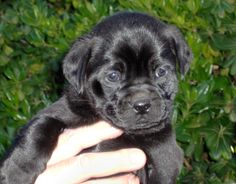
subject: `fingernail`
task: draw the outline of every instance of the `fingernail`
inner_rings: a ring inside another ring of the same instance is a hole
[[[97,124],[100,126],[113,135],[113,134],[118,136],[122,134],[124,132],[122,130],[114,127],[110,124],[104,121],[101,121]]]
[[[111,126],[110,128],[111,132],[117,135],[121,135],[123,132],[123,131],[117,128]]]
[[[141,167],[145,164],[146,160],[146,156],[145,156],[144,152],[138,149],[135,148],[131,151],[130,155],[131,159],[130,159],[132,164],[138,167]]]

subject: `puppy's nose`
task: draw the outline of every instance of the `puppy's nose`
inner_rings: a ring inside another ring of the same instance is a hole
[[[151,104],[149,100],[138,100],[140,101],[136,101],[133,106],[134,111],[137,113],[143,114],[148,113],[151,107]]]

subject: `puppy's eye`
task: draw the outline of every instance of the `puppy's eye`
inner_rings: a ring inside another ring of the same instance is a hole
[[[106,79],[111,82],[116,82],[120,80],[121,78],[121,73],[118,71],[113,71],[109,72],[106,76]]]
[[[155,70],[155,73],[156,77],[159,77],[157,78],[165,76],[168,72],[167,68],[163,66],[159,67]]]

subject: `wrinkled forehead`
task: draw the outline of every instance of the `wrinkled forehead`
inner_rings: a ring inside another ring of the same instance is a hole
[[[164,62],[169,62],[168,60],[164,61],[163,56],[169,54],[165,51],[170,51],[170,49],[167,41],[160,38],[157,33],[153,33],[148,30],[144,28],[140,27],[139,29],[135,28],[136,29],[129,29],[125,28],[116,32],[116,33],[112,34],[110,38],[106,38],[100,46],[100,49],[97,49],[97,54],[94,55],[93,62],[88,65],[93,65],[92,68],[96,70],[105,65],[107,67],[114,66],[112,65],[121,67],[122,64],[128,71],[136,70],[135,71],[141,74],[147,72],[150,65],[155,61],[156,63],[161,65]]]
[[[159,40],[157,35],[155,35],[147,30],[148,29],[141,28],[137,29],[130,29],[124,28],[123,30],[116,33],[112,36],[111,48],[106,52],[105,57],[110,58],[108,57],[113,57],[110,59],[115,60],[113,59],[118,59],[129,62],[130,60],[138,62],[142,61],[140,60],[158,59],[159,56],[161,52],[163,46],[161,41]]]

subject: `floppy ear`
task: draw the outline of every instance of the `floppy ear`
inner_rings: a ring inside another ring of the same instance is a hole
[[[63,71],[64,75],[70,84],[80,93],[82,93],[84,88],[84,85],[86,69],[87,64],[91,56],[92,48],[92,36],[86,36],[78,39],[72,46],[69,52],[65,57],[63,61]]]
[[[171,48],[176,56],[177,58],[178,67],[182,77],[186,74],[189,69],[190,65],[191,60],[192,62],[193,56],[192,52],[191,50],[184,39],[183,36],[180,31],[176,27],[171,25],[172,26],[167,26],[166,30],[164,30],[164,33],[169,41],[170,41],[171,47]]]

